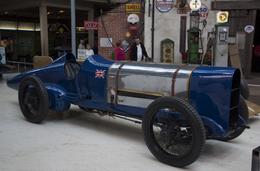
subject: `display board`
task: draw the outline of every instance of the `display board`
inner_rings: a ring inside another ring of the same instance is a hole
[[[112,47],[112,44],[111,43],[114,43],[112,42],[112,38],[110,38],[108,39],[108,38],[100,38],[100,47]],[[109,41],[109,39],[111,40]],[[111,43],[110,42],[111,42]]]
[[[84,49],[78,49],[77,58],[78,59],[86,59],[86,50]]]
[[[5,51],[5,47],[0,47],[0,64],[6,64],[6,58]]]

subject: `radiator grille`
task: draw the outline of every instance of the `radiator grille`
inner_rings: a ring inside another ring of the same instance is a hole
[[[236,123],[237,123],[238,119],[238,111],[240,92],[240,73],[239,69],[236,69],[234,74],[233,77],[232,84],[231,95],[230,108],[229,123],[230,125]]]

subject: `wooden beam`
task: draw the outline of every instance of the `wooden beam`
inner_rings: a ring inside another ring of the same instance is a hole
[[[211,2],[211,9],[214,10],[233,10],[237,9],[250,10],[250,9],[252,10],[256,9],[254,10],[260,9],[260,1],[216,1],[216,6],[214,9],[214,2],[215,1]]]

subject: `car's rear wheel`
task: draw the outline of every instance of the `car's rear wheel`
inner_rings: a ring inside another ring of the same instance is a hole
[[[243,97],[241,96],[243,95],[240,95],[239,104],[239,110],[238,114],[243,118],[246,123],[248,122],[249,118],[249,113],[247,105]],[[219,138],[216,140],[227,141],[232,140],[238,137],[239,136],[244,132],[245,128],[241,127],[237,129],[237,130],[226,137],[224,138]]]
[[[34,76],[28,76],[24,78],[20,84],[19,89],[18,95],[20,108],[24,116],[29,122],[38,123],[42,122],[46,117],[48,113],[49,106],[48,93],[42,81],[38,77]]]
[[[148,106],[144,114],[143,119],[142,126],[143,136],[146,144],[153,155],[160,161],[169,165],[177,167],[183,167],[188,165],[196,161],[201,154],[204,148],[205,142],[205,132],[203,123],[200,117],[193,107],[186,102],[177,98],[173,97],[163,97],[156,100]]]

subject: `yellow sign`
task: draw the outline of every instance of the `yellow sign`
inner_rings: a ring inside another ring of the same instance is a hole
[[[217,15],[217,23],[224,23],[228,21],[228,12],[218,12]]]
[[[126,13],[140,13],[141,8],[140,4],[126,4]]]
[[[227,14],[226,13],[222,13],[219,15],[219,19],[222,21],[226,21],[227,19]]]
[[[126,37],[130,37],[130,32],[127,32],[126,35]]]

